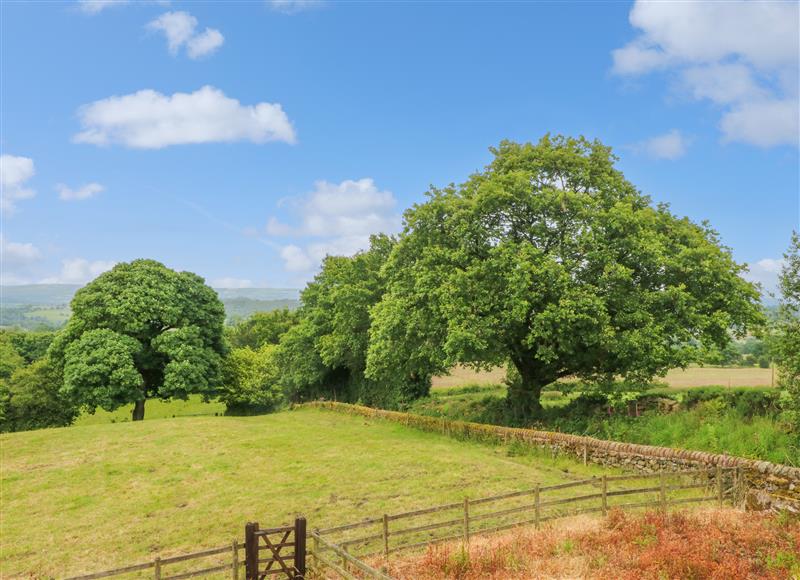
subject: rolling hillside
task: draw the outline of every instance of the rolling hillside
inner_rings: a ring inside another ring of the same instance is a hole
[[[4,286],[0,287],[0,326],[16,326],[27,329],[48,328],[58,328],[66,322],[70,314],[68,305],[75,293],[82,286],[71,284],[36,284],[32,285]],[[247,317],[257,311],[268,311],[283,308],[296,308],[299,304],[299,291],[295,289],[267,288],[216,288],[225,307],[228,322]]]

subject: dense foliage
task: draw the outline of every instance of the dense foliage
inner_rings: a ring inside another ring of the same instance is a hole
[[[494,161],[461,185],[429,190],[428,201],[405,212],[405,229],[382,272],[387,291],[374,309],[366,375],[376,382],[386,380],[410,364],[429,373],[446,371],[457,363],[479,368],[511,363],[519,376],[509,390],[509,399],[516,414],[529,418],[541,412],[540,393],[546,385],[568,375],[603,384],[618,376],[640,382],[700,358],[709,345],[723,347],[735,336],[742,336],[761,319],[758,289],[740,277],[744,267],[736,263],[710,226],[675,217],[664,204],[655,206],[616,170],[610,149],[597,141],[547,136],[534,145],[504,141],[493,151]]]
[[[235,415],[264,413],[275,410],[283,400],[282,391],[279,385],[279,370],[275,360],[275,352],[277,347],[273,344],[266,343],[256,349],[248,347],[237,348],[230,351],[227,361],[228,377],[219,393],[219,400],[226,404],[226,413]]]
[[[785,261],[780,280],[780,286],[782,295],[777,326],[777,335],[775,343],[779,361],[781,382],[788,395],[788,404],[794,424],[800,431],[800,235],[794,231],[790,247],[784,257]]]
[[[283,336],[278,353],[278,359],[285,391],[291,401],[300,401],[321,397],[347,401],[360,401],[366,404],[394,407],[428,392],[431,374],[418,372],[406,364],[384,379],[376,382],[364,376],[371,325],[370,311],[383,295],[387,282],[381,270],[394,245],[394,240],[386,236],[373,236],[370,249],[350,257],[328,256],[323,262],[321,271],[301,294],[300,321]]]
[[[78,414],[78,409],[61,391],[61,376],[47,359],[41,359],[28,366],[18,368],[9,379],[0,382],[0,431],[17,431],[49,427],[67,426],[73,422]]]
[[[282,335],[298,322],[299,318],[297,311],[286,308],[263,312],[256,312],[248,318],[226,329],[226,336],[232,348],[246,348],[257,349],[266,344],[277,345]]]
[[[91,411],[98,407],[111,411],[123,405],[134,403],[133,420],[143,420],[145,400],[151,397],[185,399],[190,392],[211,396],[222,383],[222,365],[225,348],[223,338],[224,309],[215,291],[204,284],[203,279],[190,272],[176,272],[153,260],[137,260],[117,265],[77,292],[71,303],[72,316],[64,329],[58,333],[49,351],[58,371],[63,374],[63,392],[78,404]]]

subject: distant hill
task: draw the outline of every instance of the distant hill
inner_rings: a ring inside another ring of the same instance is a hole
[[[71,284],[34,284],[36,285],[1,286],[2,302],[0,306],[0,326],[16,326],[27,329],[48,328],[58,328],[65,324],[70,315],[69,304],[75,293],[82,286]],[[247,317],[256,312],[287,308],[293,309],[299,306],[299,290],[282,288],[216,288],[225,307],[228,323]]]

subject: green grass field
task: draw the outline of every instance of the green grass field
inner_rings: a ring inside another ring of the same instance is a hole
[[[257,417],[221,417],[209,416],[146,420],[140,423],[100,424],[2,435],[2,547],[0,577],[62,577],[150,560],[157,554],[165,556],[222,545],[241,535],[246,521],[258,521],[264,525],[282,525],[298,512],[306,515],[312,528],[361,518],[533,486],[537,482],[549,484],[601,473],[600,468],[560,459],[517,453],[512,449],[456,440],[390,423],[310,409],[302,409]]]
[[[226,408],[224,404],[214,400],[205,403],[200,396],[190,395],[187,401],[178,400],[162,401],[157,399],[147,400],[146,405],[146,419],[158,419],[178,417],[207,416],[223,415]],[[133,405],[127,405],[115,411],[110,412],[99,409],[92,414],[86,413],[80,414],[74,425],[89,425],[130,422]]]

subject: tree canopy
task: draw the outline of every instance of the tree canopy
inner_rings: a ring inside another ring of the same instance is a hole
[[[305,400],[322,396],[341,400],[395,406],[404,400],[428,391],[430,377],[399,372],[379,384],[364,377],[369,344],[370,310],[382,298],[386,281],[380,270],[393,248],[394,240],[386,236],[372,236],[370,248],[351,257],[329,256],[324,259],[321,271],[301,294],[300,322],[283,335],[277,354],[285,392],[291,400]]]
[[[221,363],[225,350],[223,336],[224,308],[215,291],[204,283],[203,279],[191,272],[176,272],[153,260],[137,260],[120,264],[100,276],[76,293],[71,304],[72,316],[64,329],[58,333],[49,351],[58,371],[63,373],[63,392],[90,411],[98,407],[111,411],[123,405],[134,403],[133,420],[141,420],[144,416],[145,399],[153,397],[186,399],[190,393],[213,394],[220,385],[223,376]]]
[[[427,200],[405,212],[405,229],[381,273],[386,282],[386,292],[373,310],[366,374],[376,382],[401,370],[424,369],[427,374],[445,372],[457,363],[481,368],[510,363],[519,374],[509,390],[509,398],[520,418],[533,417],[540,409],[539,394],[545,385],[572,375],[602,385],[618,377],[640,382],[696,359],[704,345],[724,346],[732,335],[744,335],[749,327],[760,322],[758,288],[739,277],[745,267],[736,263],[710,226],[674,216],[664,204],[655,206],[614,167],[616,159],[607,146],[581,138],[544,136],[537,144],[500,143],[490,164],[462,184],[430,189]]]
[[[800,236],[797,232],[793,232],[790,246],[784,257],[784,264],[780,278],[781,297],[777,327],[777,336],[775,342],[780,370],[780,377],[782,385],[787,390],[789,397],[791,414],[795,425],[800,429]]]
[[[299,321],[299,314],[295,311],[285,308],[264,312],[256,312],[248,318],[228,328],[226,334],[231,346],[235,348],[247,347],[256,350],[266,344],[277,345],[280,341],[281,336]]]

